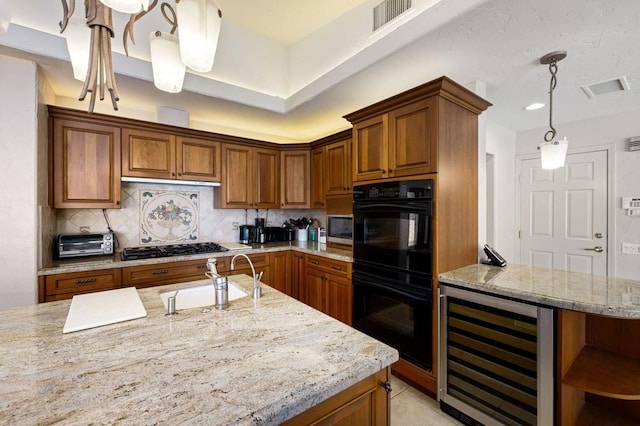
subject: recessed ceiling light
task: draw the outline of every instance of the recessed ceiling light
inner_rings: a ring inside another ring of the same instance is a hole
[[[543,103],[533,103],[524,107],[524,109],[528,111],[532,111],[540,109],[544,107],[546,105]]]

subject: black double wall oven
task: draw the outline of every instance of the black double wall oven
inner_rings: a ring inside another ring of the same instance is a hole
[[[433,189],[433,180],[423,179],[362,185],[354,187],[353,198],[353,254],[354,260],[352,280],[353,284],[353,326],[371,336],[397,349],[403,358],[428,371],[432,370],[432,307]]]

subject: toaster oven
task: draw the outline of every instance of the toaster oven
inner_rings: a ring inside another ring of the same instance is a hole
[[[101,255],[109,255],[114,253],[114,234],[111,232],[100,234],[94,233],[72,234],[61,234],[56,237],[55,246],[55,254],[58,259],[64,258]]]

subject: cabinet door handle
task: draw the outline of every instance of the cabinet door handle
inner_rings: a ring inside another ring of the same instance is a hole
[[[156,270],[152,272],[152,275],[163,275],[168,273],[168,270]]]
[[[95,278],[91,278],[89,279],[79,279],[77,280],[77,284],[82,285],[91,284],[96,282],[98,280]]]

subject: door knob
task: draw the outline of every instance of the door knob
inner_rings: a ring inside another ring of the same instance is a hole
[[[590,251],[594,251],[598,253],[602,252],[604,251],[603,247],[599,246],[597,246],[593,248],[586,248],[582,250],[585,250]]]

